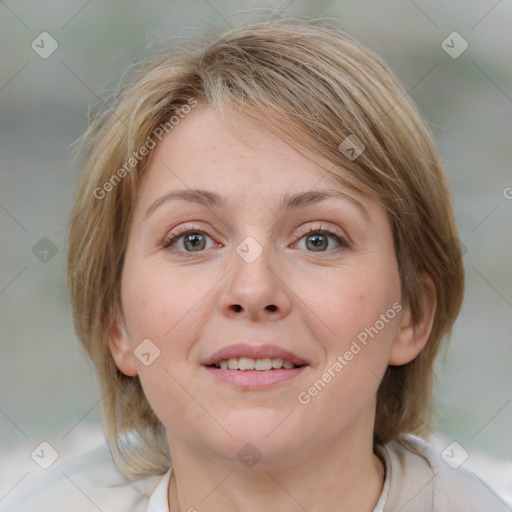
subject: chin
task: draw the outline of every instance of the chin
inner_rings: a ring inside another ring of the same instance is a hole
[[[222,421],[218,419],[232,437],[225,432],[215,428],[215,438],[207,440],[211,448],[221,456],[238,463],[258,459],[258,468],[270,467],[275,464],[288,458],[307,442],[307,426],[303,420],[298,426],[289,410],[281,409],[271,410],[259,408],[255,410],[243,410],[233,411],[229,418]]]

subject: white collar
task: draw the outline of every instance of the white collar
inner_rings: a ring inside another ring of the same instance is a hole
[[[384,458],[383,462],[385,471],[385,478],[382,491],[378,501],[373,511],[374,512],[384,512],[384,508],[386,504],[388,498],[391,479],[391,460],[388,453],[386,449],[379,450],[379,452]]]
[[[151,495],[149,501],[147,512],[169,512],[168,490],[172,468],[164,474],[154,490]]]

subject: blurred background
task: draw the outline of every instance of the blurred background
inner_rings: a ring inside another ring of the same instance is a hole
[[[447,2],[439,0],[288,0],[284,2],[263,1],[193,0],[186,2],[73,0],[48,2],[0,0],[0,347],[0,500],[13,488],[45,472],[37,460],[41,442],[48,442],[62,461],[101,442],[100,397],[92,368],[78,352],[65,290],[65,238],[78,172],[73,157],[73,143],[86,130],[88,107],[105,99],[122,74],[151,41],[185,36],[203,27],[235,25],[248,17],[244,10],[271,8],[281,17],[311,16],[337,19],[339,26],[385,58],[429,120],[447,165],[468,278],[465,302],[448,349],[438,358],[435,394],[438,414],[431,441],[441,450],[454,450],[455,457],[487,481],[499,494],[512,502],[512,203],[512,30],[512,2],[508,0],[462,0]]]

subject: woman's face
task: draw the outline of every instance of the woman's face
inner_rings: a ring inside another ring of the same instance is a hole
[[[387,365],[407,362],[420,350],[407,345],[410,332],[408,308],[401,305],[400,283],[390,223],[381,205],[337,183],[320,167],[261,126],[242,119],[238,125],[253,145],[247,145],[230,132],[210,108],[200,107],[188,115],[158,145],[143,179],[130,230],[122,278],[123,319],[112,332],[110,346],[118,367],[128,375],[138,374],[150,404],[167,429],[170,445],[186,442],[196,450],[233,460],[247,452],[270,462],[297,454],[310,455],[341,441],[372,440],[376,392]],[[282,368],[280,360],[297,363],[298,368]],[[257,366],[254,370],[225,369],[227,359],[231,368]]]

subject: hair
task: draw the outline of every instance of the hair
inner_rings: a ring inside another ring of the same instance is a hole
[[[381,58],[343,32],[318,20],[302,19],[251,23],[168,48],[134,67],[130,78],[96,116],[84,136],[83,162],[68,234],[68,289],[77,336],[96,367],[102,395],[102,411],[105,435],[118,468],[126,477],[165,473],[171,462],[163,426],[146,399],[139,378],[126,376],[116,367],[106,341],[118,313],[122,312],[120,289],[127,235],[143,172],[151,161],[152,150],[164,129],[167,133],[196,104],[210,106],[231,129],[237,115],[265,122],[268,129],[319,164],[339,182],[378,201],[386,210],[392,229],[401,285],[402,303],[409,305],[414,322],[420,320],[427,297],[433,295],[424,278],[430,278],[437,307],[427,345],[414,360],[404,365],[388,367],[378,390],[374,431],[374,445],[399,440],[403,433],[423,435],[432,424],[433,363],[442,341],[450,334],[461,305],[464,291],[464,271],[444,167],[431,132],[411,98]],[[343,150],[343,143],[349,136],[365,149],[356,158]]]

